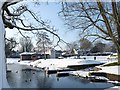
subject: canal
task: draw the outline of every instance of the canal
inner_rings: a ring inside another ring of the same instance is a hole
[[[35,71],[37,70],[22,70],[28,67],[26,65],[22,65],[15,63],[17,64],[11,64],[7,65],[8,70],[11,70],[11,72],[7,72],[7,77],[10,87],[15,88],[101,88],[106,89],[114,86],[113,84],[109,83],[93,82],[91,82],[87,80],[73,76],[61,77],[56,77],[56,74],[52,74],[48,75],[43,71],[39,70]]]

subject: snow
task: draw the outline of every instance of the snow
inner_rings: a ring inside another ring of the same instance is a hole
[[[34,52],[24,52],[19,55],[32,55],[36,53]]]
[[[45,60],[43,59],[39,59],[41,60],[37,60],[35,61],[30,63],[31,66],[35,67],[40,63]]]
[[[100,62],[99,61],[91,60],[77,59],[48,59],[46,60],[39,60],[32,63],[31,64],[31,65],[41,68],[47,67],[52,68],[52,67],[55,68],[65,68],[72,65],[81,65],[94,64],[100,64]]]
[[[109,79],[103,76],[92,76],[96,78],[96,79],[103,80],[107,80],[108,82]]]
[[[17,62],[21,59],[19,58],[7,58],[7,64],[12,64],[19,63]]]
[[[108,57],[110,56],[84,56],[80,56],[80,58],[86,58],[88,60],[95,60],[95,58],[96,57],[96,60],[100,61],[98,60],[104,60],[104,61],[108,60]]]
[[[59,68],[65,68],[69,66],[76,65],[82,65],[95,64],[99,64],[103,63],[103,60],[101,63],[101,60],[96,60],[82,59],[77,59],[66,58],[62,59],[45,59],[47,60],[43,59],[40,59],[32,62],[24,61],[18,62],[21,64],[25,64],[23,65],[27,64],[25,65],[30,65],[34,67],[43,68],[47,68],[55,70]],[[108,62],[106,63],[110,62],[114,62],[116,60],[111,61],[107,60],[105,62]],[[86,57],[87,59],[87,56]]]
[[[2,12],[2,9],[1,9],[3,2],[3,0],[1,0],[0,3],[0,90],[3,88],[9,88],[9,87],[6,77],[6,71],[5,58],[5,50],[4,52],[5,42],[4,43],[5,30],[4,25],[2,19],[2,14],[1,16]]]
[[[111,87],[103,90],[120,90],[120,86],[115,86]]]
[[[99,67],[103,70],[99,70],[98,72],[103,72],[107,73],[112,74],[120,75],[120,72],[118,71],[120,68],[120,66],[106,66],[104,67]]]
[[[46,68],[50,70],[59,70],[60,68],[60,70],[69,67],[67,66],[77,65],[81,65],[96,64],[101,64],[101,61],[95,60],[80,59],[73,59],[68,58],[64,59],[48,59],[44,60],[46,59],[41,59],[34,61],[29,61],[25,60],[27,61],[21,61],[16,63],[23,65],[27,65],[40,68]],[[99,66],[100,68],[104,68],[100,71],[99,72],[100,72],[103,71],[101,72],[105,72],[110,68],[105,67],[107,68]],[[114,74],[118,73],[118,69],[114,68],[117,70],[113,70],[112,74],[113,73],[116,73]],[[107,61],[107,63],[114,62],[117,60],[113,60],[111,61]],[[111,72],[112,70],[113,69],[108,70]],[[15,62],[10,62],[13,63]]]
[[[24,65],[30,65],[34,67],[43,68],[47,68],[52,69],[53,67],[53,71],[55,69],[61,68],[65,68],[72,65],[80,65],[95,64],[100,64],[104,62],[101,60],[105,60],[103,59],[104,58],[107,59],[105,58],[107,57],[103,56],[104,57],[100,60],[101,59],[97,60],[90,60],[90,56],[88,56],[84,57],[88,59],[73,59],[69,58],[59,59],[48,59],[44,60],[46,59],[41,59],[34,61],[26,61],[28,60],[18,62],[18,60],[17,60],[14,62],[12,62],[12,59],[11,62],[10,61],[7,63],[17,63]],[[108,63],[110,62],[114,62],[117,60],[106,60],[104,61]],[[93,57],[92,55],[91,57]],[[100,57],[102,57],[101,55]]]
[[[84,71],[81,70],[77,71],[71,71],[70,74],[73,75],[83,77],[89,76],[89,71]]]
[[[30,65],[31,61],[22,61],[18,62],[19,64],[24,65]]]
[[[32,65],[34,67],[44,68],[45,67],[57,67],[55,68],[60,67],[65,67],[73,65],[81,65],[94,64],[100,64],[104,62],[100,60],[96,60],[82,59],[75,59],[67,58],[65,59],[49,59],[43,60],[45,59],[40,59],[30,63],[30,65]],[[109,62],[114,62],[117,60],[109,60],[111,61],[108,60],[104,61],[108,63]]]

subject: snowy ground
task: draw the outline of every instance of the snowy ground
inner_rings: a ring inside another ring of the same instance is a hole
[[[89,76],[89,71],[86,71],[80,70],[78,71],[71,71],[70,74],[73,75],[80,77],[85,77]]]
[[[89,60],[79,59],[48,59],[46,60],[38,60],[34,62],[32,62],[29,64],[33,66],[36,67],[34,66],[41,68],[46,68],[44,67],[48,68],[46,67],[50,68],[54,68],[52,69],[57,68],[67,68],[68,66],[75,65],[82,65],[95,64],[101,64],[101,62],[93,60]]]
[[[42,59],[34,61],[21,61],[19,62],[17,61],[21,59],[17,58],[15,59],[9,58],[7,60],[7,64],[11,64],[18,63],[16,64],[26,65],[30,66],[30,65],[34,67],[45,68],[49,68],[49,70],[59,70],[59,69],[61,70],[63,68],[67,68],[67,66],[74,65],[79,65],[94,64],[98,64],[103,63],[103,59],[106,63],[116,62],[118,60],[112,59],[114,60],[108,60],[107,57],[104,56],[100,56],[96,57],[100,60],[93,60],[89,59],[94,57],[93,56],[89,57],[91,56],[86,56],[86,59],[68,59],[70,58],[64,59],[45,59],[47,60]],[[120,75],[120,72],[119,74],[118,69],[120,69],[120,66],[115,66],[107,67],[97,66],[103,70],[98,71],[100,72],[104,72],[114,74]],[[86,73],[85,71],[83,72],[82,70],[82,74],[86,74],[85,75],[88,74],[88,72]],[[80,70],[79,74],[81,72]],[[101,57],[101,59],[99,58]]]
[[[99,67],[103,70],[99,70],[98,72],[103,72],[111,74],[120,75],[119,69],[120,71],[120,66],[106,66],[104,67]]]
[[[105,89],[106,90],[120,90],[120,86],[116,86],[112,87]]]
[[[34,61],[22,61],[18,62],[18,60],[21,60],[19,58],[15,59],[9,58],[7,60],[7,64],[12,64],[16,63],[24,65],[30,65],[34,67],[44,68],[48,68],[52,70],[53,68],[53,70],[61,68],[66,68],[67,66],[76,65],[82,65],[93,64],[108,63],[118,61],[114,59],[110,60],[106,59],[109,57],[107,56],[95,56],[96,58],[96,60],[92,59],[95,57],[93,56],[81,56],[81,58],[87,58],[85,59],[73,59],[69,58],[63,59],[49,59],[43,60],[45,59],[41,59]]]
[[[87,77],[85,76],[89,77],[89,73],[94,72],[102,72],[111,74],[120,75],[119,68],[120,70],[120,66],[108,66],[104,67],[98,67],[102,69],[103,70],[95,71],[86,71],[82,70],[76,71],[71,71],[70,74],[73,75],[83,77]]]

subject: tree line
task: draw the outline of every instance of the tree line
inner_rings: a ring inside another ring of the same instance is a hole
[[[88,52],[89,50],[89,53],[98,53],[111,52],[116,53],[116,49],[114,45],[115,44],[110,43],[112,42],[107,43],[99,41],[94,42],[94,43],[87,39],[83,38],[77,41],[73,42],[71,42],[68,47],[67,45],[66,48],[68,50],[73,50],[73,49],[82,51],[83,52]]]
[[[20,37],[18,42],[15,38],[16,37],[12,37],[10,38],[5,40],[5,52],[7,57],[10,57],[12,53],[14,53],[16,50],[15,49],[16,47],[18,52],[19,50],[20,53],[24,52],[28,52],[35,51],[35,49],[34,44],[32,43],[35,43],[35,42],[34,42],[32,42],[32,38],[28,37]],[[42,32],[39,34],[37,33],[36,35],[37,39],[36,39],[36,48],[37,50],[36,51],[45,51],[46,47],[47,49],[50,48],[51,48],[52,42],[49,37],[47,33],[46,32]]]
[[[46,32],[42,32],[38,35],[37,33],[36,37],[37,35],[36,49],[36,51],[34,46],[32,40],[30,37],[24,38],[26,37],[21,37],[18,42],[15,38],[16,37],[12,37],[8,39],[6,39],[5,46],[6,46],[5,50],[6,54],[7,57],[11,56],[12,53],[15,52],[15,48],[18,47],[19,44],[19,46],[18,51],[21,52],[26,52],[37,51],[35,52],[43,51],[44,53],[45,49],[49,49],[52,48],[52,43],[49,37]],[[111,52],[116,53],[116,50],[114,44],[110,43],[108,43],[106,44],[105,42],[97,41],[93,43],[90,40],[82,38],[83,39],[81,39],[78,41],[72,42],[68,44],[70,45],[66,45],[65,49],[68,51],[71,50],[71,52],[74,48],[76,50],[80,50],[84,52],[90,51],[88,52],[90,53],[96,53]]]

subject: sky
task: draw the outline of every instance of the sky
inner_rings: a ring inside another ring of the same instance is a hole
[[[57,32],[58,34],[61,38],[62,39],[67,42],[69,42],[67,43],[73,42],[77,40],[79,40],[79,31],[74,30],[72,31],[68,30],[68,27],[64,25],[65,21],[63,20],[61,16],[58,16],[58,12],[60,12],[61,8],[61,4],[59,4],[55,2],[49,2],[48,4],[46,3],[41,3],[41,5],[32,7],[32,4],[29,8],[36,12],[38,13],[36,14],[41,16],[43,20],[47,20],[51,21],[50,24],[51,28],[53,26],[58,30]],[[21,36],[18,32],[18,31],[14,29],[8,29],[7,27],[6,32],[6,37],[8,38],[12,37],[16,37],[17,39],[18,41]],[[65,44],[61,44],[61,45],[64,49],[65,45]],[[34,38],[33,41],[34,43]]]
[[[65,24],[65,22],[62,17],[57,14],[61,11],[62,6],[61,8],[62,5],[60,3],[56,2],[48,2],[50,3],[43,2],[39,4],[41,5],[36,5],[30,4],[33,2],[28,2],[29,6],[27,7],[32,10],[32,12],[33,10],[35,14],[36,12],[38,17],[39,16],[43,19],[41,20],[45,20],[46,22],[46,20],[50,21],[50,26],[52,27],[54,26],[56,30],[59,30],[56,32],[60,37],[60,38],[64,40],[64,41],[68,43],[72,43],[72,42],[80,40],[79,31],[80,30],[69,30],[67,26],[63,24]],[[6,36],[7,38],[14,37],[16,38],[19,43],[19,38],[22,37],[16,29],[8,29],[7,27],[6,32]],[[36,40],[34,36],[30,34],[28,35],[32,37],[32,41],[35,47],[36,43],[35,40],[36,42]],[[66,48],[66,44],[64,43],[60,43],[60,46],[64,49]],[[53,39],[52,35],[50,34],[49,34],[51,39]],[[93,38],[89,38],[89,40],[91,40],[94,38],[92,37]],[[54,42],[54,45],[56,45],[56,42]],[[56,49],[60,49],[58,46]],[[30,18],[29,16],[28,18]],[[24,34],[26,34],[25,32]]]

